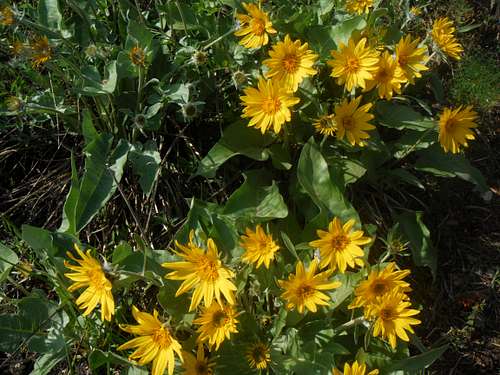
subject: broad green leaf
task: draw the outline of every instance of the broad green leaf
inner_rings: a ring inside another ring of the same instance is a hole
[[[113,152],[111,150],[112,137],[107,134],[101,134],[84,149],[87,155],[85,163],[85,173],[81,179],[79,196],[75,211],[76,223],[75,227],[78,234],[93,218],[105,204],[114,193],[123,173],[123,168],[125,164],[130,146],[127,141],[121,140]]]
[[[245,181],[240,188],[233,193],[228,200],[222,212],[225,215],[241,221],[256,221],[264,219],[284,218],[288,215],[288,210],[278,187],[274,181],[270,182],[266,175],[260,171],[250,171],[245,174]]]
[[[395,179],[400,181],[417,187],[425,191],[425,187],[419,179],[414,175],[407,170],[402,168],[397,168],[392,170],[381,171],[383,176],[384,175]]]
[[[62,20],[62,16],[59,9],[58,0],[40,0],[38,4],[38,19],[40,23],[44,26],[50,29],[57,30],[61,31]]]
[[[418,266],[424,266],[429,267],[432,273],[433,277],[435,277],[437,269],[437,250],[433,246],[430,239],[430,232],[422,220],[423,212],[406,212],[397,216],[397,221],[399,222],[401,230],[405,237],[408,239],[414,263]]]
[[[53,239],[52,234],[50,231],[40,228],[28,225],[22,225],[22,239],[27,242],[30,247],[35,250],[45,250],[48,252],[45,254],[38,252],[37,251],[37,255],[41,255],[43,259],[43,257],[50,256],[54,256],[57,251],[53,244]]]
[[[133,172],[139,176],[139,183],[143,192],[147,197],[150,194],[154,183],[157,177],[161,160],[160,155],[157,149],[157,144],[153,141],[149,141],[143,146],[138,144],[129,152],[129,160],[131,160]]]
[[[304,189],[321,211],[327,210],[331,216],[336,216],[345,221],[354,217],[359,222],[358,214],[347,200],[342,193],[343,187],[339,186],[336,181],[333,181],[330,175],[326,161],[312,137],[311,137],[302,150],[299,160],[297,172],[298,180]]]
[[[84,137],[86,146],[98,137],[98,133],[95,128],[93,124],[92,117],[90,110],[86,109],[83,111],[82,128],[82,133]]]
[[[76,207],[78,200],[79,196],[80,184],[78,177],[78,173],[73,153],[71,153],[71,182],[70,189],[66,198],[63,208],[62,221],[61,225],[58,230],[60,232],[65,232],[76,236]]]
[[[5,280],[8,276],[12,267],[18,263],[19,259],[16,253],[2,243],[0,241],[0,283]]]
[[[444,153],[438,145],[436,145],[426,150],[418,153],[419,157],[415,165],[416,170],[424,171],[442,177],[457,177],[470,182],[474,184],[479,192],[484,196],[490,191],[485,179],[481,172],[477,168],[473,167],[467,159],[462,155],[456,155],[449,153]]]
[[[184,321],[190,324],[195,314],[187,314],[189,309],[191,296],[189,292],[184,294],[177,297],[175,295],[180,284],[181,283],[169,280],[161,288],[157,295],[157,299],[161,306],[166,311],[168,315],[172,317],[179,322]]]
[[[430,350],[424,353],[400,360],[392,363],[386,370],[387,372],[404,371],[414,374],[418,373],[418,372],[427,368],[439,358],[441,357],[444,352],[448,349],[448,344],[440,347]]]
[[[138,46],[144,50],[151,48],[151,43],[153,39],[153,35],[149,29],[147,28],[145,24],[138,22],[132,19],[128,24],[127,30],[129,38],[128,37],[127,42],[125,48],[130,49],[136,46]]]
[[[435,132],[429,131],[425,132],[409,130],[405,130],[401,138],[391,144],[392,152],[396,159],[400,159],[408,156],[411,152],[428,148],[437,141],[437,137]]]
[[[30,375],[50,375],[51,371],[58,363],[67,358],[67,351],[66,347],[56,351],[55,350],[45,354],[37,358],[34,364],[34,367]]]
[[[112,94],[115,90],[117,82],[117,61],[115,60],[107,64],[105,70],[106,70],[106,74],[103,80],[95,67],[87,67],[81,72],[85,74],[84,86],[81,90],[81,93],[91,96],[100,95]]]
[[[112,352],[105,352],[99,349],[94,349],[88,357],[88,361],[90,369],[94,372],[99,368],[107,364],[122,365],[127,366],[134,365],[126,359],[126,358]]]
[[[224,162],[233,157],[241,154],[256,160],[262,161],[268,159],[269,153],[266,147],[274,140],[269,134],[262,134],[256,129],[248,127],[243,123],[239,121],[228,126],[224,131],[223,135],[219,141],[202,160],[199,165],[196,174],[202,176],[211,178],[214,177],[217,170]]]
[[[421,114],[417,112],[409,106],[386,101],[378,101],[376,105],[376,111],[378,114],[377,118],[380,125],[400,130],[405,129],[410,129],[418,131],[425,131],[437,127],[436,122],[432,120],[427,119]]]

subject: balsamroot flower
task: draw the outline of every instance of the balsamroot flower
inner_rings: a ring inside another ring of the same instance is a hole
[[[267,80],[260,78],[257,88],[251,87],[243,89],[245,94],[240,98],[245,106],[243,110],[242,118],[251,118],[247,126],[259,128],[262,134],[266,132],[268,128],[272,128],[276,134],[280,133],[283,124],[291,120],[291,114],[290,107],[298,103],[300,99],[291,95],[283,85],[272,80]]]
[[[237,14],[236,17],[240,24],[238,30],[233,33],[237,36],[244,37],[240,40],[240,44],[247,48],[258,48],[269,43],[269,34],[273,34],[277,32],[272,26],[272,24],[267,13],[263,11],[257,6],[253,4],[242,3],[243,8],[244,7],[248,14]]]
[[[268,366],[271,361],[269,346],[264,343],[260,342],[256,342],[249,347],[246,352],[246,357],[248,361],[250,367],[260,370],[265,370]]]
[[[463,51],[463,47],[461,45],[457,40],[455,34],[455,28],[452,21],[446,17],[438,19],[434,21],[432,31],[432,37],[434,41],[442,52],[447,55],[457,60],[461,60],[461,55]]]
[[[401,84],[405,82],[405,78],[404,73],[394,58],[386,50],[379,58],[377,71],[373,75],[373,80],[368,81],[364,91],[369,91],[377,86],[379,98],[384,99],[391,100],[394,92],[401,94]]]
[[[242,256],[242,260],[247,263],[251,263],[256,264],[256,268],[259,268],[263,263],[266,268],[269,268],[271,262],[275,257],[275,253],[279,250],[279,246],[275,242],[271,234],[266,234],[261,225],[257,225],[255,232],[248,228],[245,231],[245,235],[241,235],[241,241],[240,245],[245,249],[245,253]]]
[[[183,375],[212,375],[214,372],[213,368],[216,364],[205,356],[204,345],[199,344],[197,349],[197,353],[196,357],[189,352],[183,351],[183,356],[184,360],[183,365],[184,370]]]
[[[347,0],[346,5],[346,9],[349,13],[354,14],[358,14],[360,15],[364,13],[369,13],[370,8],[373,7],[373,0]]]
[[[83,315],[87,316],[96,308],[98,304],[101,306],[101,320],[111,321],[115,308],[112,292],[112,284],[106,277],[103,268],[99,262],[90,255],[90,249],[85,254],[75,243],[74,247],[81,259],[76,258],[68,251],[67,256],[80,265],[76,266],[64,261],[65,266],[75,272],[69,273],[65,273],[66,277],[75,282],[68,288],[69,293],[81,288],[86,288],[76,301],[80,309],[85,309]]]
[[[356,220],[350,219],[343,226],[339,218],[335,217],[329,224],[328,231],[317,230],[317,234],[320,238],[309,243],[309,245],[319,249],[321,258],[320,267],[324,268],[328,266],[333,271],[337,269],[343,274],[346,270],[348,265],[351,267],[358,265],[362,266],[364,253],[360,246],[371,242],[370,237],[364,237],[364,232],[361,230],[352,230]]]
[[[414,84],[416,78],[421,78],[421,71],[425,71],[429,69],[425,64],[429,58],[427,54],[427,47],[418,47],[420,40],[419,38],[412,40],[411,35],[407,35],[398,42],[395,49],[396,55],[396,59],[400,67],[403,71],[404,77],[410,84]]]
[[[11,26],[14,22],[14,13],[11,7],[3,5],[0,5],[0,25],[7,26]]]
[[[133,46],[129,52],[129,58],[131,61],[135,66],[144,67],[146,55],[144,49],[138,46]]]
[[[346,137],[349,142],[353,147],[355,145],[364,146],[365,144],[364,140],[369,138],[370,136],[366,131],[371,130],[376,128],[368,122],[373,119],[375,116],[368,112],[371,108],[373,104],[369,103],[363,105],[359,107],[362,97],[360,96],[348,102],[346,98],[339,104],[335,106],[335,111],[333,119],[336,125],[336,136],[339,141]]]
[[[319,56],[308,49],[308,43],[302,44],[300,40],[292,41],[289,35],[286,35],[284,41],[281,41],[274,45],[269,53],[270,58],[263,61],[263,64],[269,68],[269,72],[266,75],[267,78],[272,78],[291,92],[297,91],[299,85],[307,76],[311,76],[317,73],[313,66]]]
[[[411,325],[419,325],[421,321],[411,317],[418,314],[419,310],[410,309],[411,303],[407,301],[407,295],[396,290],[378,299],[372,307],[370,311],[370,315],[375,321],[373,328],[373,335],[376,337],[381,336],[383,340],[387,338],[392,348],[396,347],[397,336],[404,341],[409,341],[406,331],[414,333]]]
[[[374,370],[373,370],[368,373],[366,373],[366,365],[364,364],[360,364],[356,361],[350,365],[347,363],[344,364],[344,368],[343,373],[338,370],[334,367],[332,371],[333,375],[366,375],[378,375],[379,373],[378,369]]]
[[[332,136],[337,130],[337,126],[334,119],[334,115],[332,114],[329,114],[321,116],[317,119],[316,119],[313,125],[318,133],[324,135],[328,136]]]
[[[135,320],[137,321],[138,325],[120,325],[121,329],[129,333],[139,336],[118,347],[118,350],[126,350],[132,348],[136,349],[129,357],[130,360],[138,360],[138,365],[145,365],[153,361],[152,370],[152,375],[162,375],[168,367],[168,374],[172,375],[174,371],[175,361],[174,355],[177,354],[181,361],[183,361],[181,346],[177,340],[172,336],[168,328],[158,318],[158,313],[155,309],[152,315],[148,313],[139,311],[135,306],[132,306],[132,313]]]
[[[209,346],[214,346],[216,351],[225,339],[230,339],[231,333],[238,333],[236,326],[238,322],[236,312],[231,305],[221,304],[214,301],[209,307],[203,308],[201,316],[193,321],[193,323],[200,326],[197,330],[199,334],[198,341],[201,343],[208,342]]]
[[[478,127],[475,122],[478,116],[476,112],[472,110],[472,106],[464,107],[460,106],[456,109],[450,108],[444,108],[439,120],[439,140],[441,145],[445,152],[451,152],[454,154],[459,152],[461,146],[468,147],[468,140],[476,139],[474,133],[471,129]]]
[[[281,297],[287,301],[286,307],[290,310],[297,308],[298,312],[302,314],[306,308],[312,312],[317,312],[317,305],[328,306],[328,302],[331,297],[320,291],[334,289],[339,287],[341,283],[337,281],[328,281],[329,276],[332,274],[333,270],[330,270],[316,274],[318,266],[318,260],[314,259],[310,264],[307,272],[302,261],[297,262],[296,269],[296,273],[289,276],[288,280],[278,280],[278,284],[284,291]]]
[[[39,68],[48,61],[49,61],[52,55],[52,50],[49,44],[48,38],[45,36],[41,37],[38,37],[33,40],[30,45],[32,61],[33,68]]]
[[[194,289],[189,311],[193,311],[200,303],[203,298],[205,306],[211,306],[214,299],[220,304],[224,303],[221,297],[224,296],[229,304],[235,304],[234,293],[236,287],[231,280],[234,276],[234,273],[223,265],[219,257],[218,251],[215,242],[209,238],[207,242],[207,250],[205,251],[193,243],[194,231],[192,230],[189,236],[189,243],[186,245],[182,245],[176,241],[176,246],[183,252],[174,252],[186,261],[162,263],[162,267],[175,270],[175,271],[168,273],[165,277],[172,280],[184,280],[176,293],[176,297],[186,292],[191,289]]]
[[[350,92],[357,87],[365,88],[367,81],[373,79],[373,76],[377,70],[378,58],[378,52],[374,50],[369,46],[365,47],[367,39],[363,38],[356,43],[350,38],[347,46],[342,43],[339,46],[339,51],[330,51],[333,58],[326,63],[332,68],[331,76],[337,79],[337,84],[341,85],[345,84],[346,89]]]

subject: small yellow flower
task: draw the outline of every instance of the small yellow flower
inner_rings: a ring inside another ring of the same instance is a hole
[[[225,339],[230,339],[231,333],[238,333],[236,326],[238,322],[236,312],[231,305],[221,304],[214,301],[209,307],[204,307],[202,310],[201,316],[194,320],[193,323],[200,326],[197,330],[199,334],[198,340],[200,343],[207,342],[211,347],[215,345],[215,350],[218,350],[219,347]]]
[[[26,47],[22,41],[16,40],[15,40],[10,47],[11,54],[16,57],[21,55],[26,51]]]
[[[359,107],[362,97],[360,96],[349,102],[345,99],[339,104],[335,106],[334,120],[337,128],[336,136],[339,141],[346,137],[351,145],[365,146],[364,140],[370,137],[365,131],[375,129],[375,127],[368,122],[374,118],[374,116],[368,112],[372,106],[372,103],[365,104]]]
[[[360,246],[365,245],[371,242],[370,237],[364,237],[364,232],[361,230],[352,230],[356,220],[350,219],[343,226],[339,218],[335,217],[329,224],[328,231],[317,230],[318,239],[310,242],[309,245],[320,250],[320,267],[323,268],[329,266],[332,271],[337,269],[343,274],[346,270],[348,265],[353,268],[357,265],[362,266],[364,253]]]
[[[260,342],[256,342],[250,346],[246,352],[246,357],[251,368],[254,368],[260,370],[265,370],[268,366],[271,361],[270,351],[268,346],[264,343]]]
[[[165,277],[172,280],[184,280],[176,293],[176,297],[194,288],[189,311],[193,311],[200,303],[203,298],[205,306],[211,306],[214,299],[220,304],[222,304],[222,294],[230,304],[235,304],[234,293],[236,287],[231,280],[234,276],[233,272],[223,265],[219,257],[218,250],[213,240],[209,238],[207,242],[207,252],[194,244],[194,231],[191,229],[189,243],[186,245],[182,245],[176,241],[176,245],[182,252],[173,252],[186,261],[162,263],[162,267],[175,270],[175,271],[168,273]]]
[[[335,368],[332,369],[332,371],[333,375],[365,375],[366,371],[366,365],[364,364],[360,364],[356,361],[350,365],[347,363],[344,364],[344,368],[343,373],[342,373]],[[366,374],[367,375],[377,375],[379,374],[379,370],[375,369],[377,370],[373,370]]]
[[[256,264],[256,268],[259,268],[263,263],[266,268],[269,268],[271,262],[275,257],[275,253],[279,250],[279,246],[275,242],[271,234],[266,234],[261,225],[257,225],[255,232],[248,228],[245,231],[246,235],[242,235],[240,245],[245,249],[245,253],[242,256],[242,260],[247,263],[251,263]]]
[[[86,288],[76,301],[80,309],[85,309],[83,315],[87,317],[100,303],[101,309],[101,320],[111,321],[112,317],[115,312],[115,306],[112,291],[112,283],[106,278],[105,273],[100,263],[90,255],[90,249],[85,253],[75,244],[75,249],[81,259],[77,259],[68,251],[67,256],[80,265],[78,266],[73,265],[64,260],[64,265],[71,270],[76,272],[70,273],[65,273],[66,277],[75,282],[68,288],[69,293],[81,288]]]
[[[346,3],[346,9],[349,13],[354,14],[358,14],[360,15],[364,13],[369,13],[371,7],[373,7],[373,0],[347,0]]]
[[[416,6],[412,6],[409,11],[411,12],[409,13],[415,17],[421,16],[420,15],[422,14],[422,9]]]
[[[468,140],[471,140],[475,139],[474,133],[471,129],[478,127],[475,122],[478,116],[471,106],[464,107],[460,106],[456,109],[450,108],[444,108],[439,120],[439,141],[445,152],[451,152],[454,154],[459,152],[461,146],[468,147]]]
[[[23,104],[22,100],[15,96],[10,96],[5,100],[5,104],[6,106],[8,111],[15,112],[19,111],[22,108]]]
[[[329,276],[333,273],[333,269],[315,274],[318,267],[318,260],[314,259],[310,264],[307,272],[302,261],[297,262],[295,275],[293,274],[289,275],[288,280],[278,280],[278,284],[284,291],[281,297],[287,301],[286,307],[290,310],[297,308],[298,312],[302,314],[306,308],[312,312],[317,312],[317,305],[328,306],[328,302],[331,297],[320,291],[334,289],[339,287],[341,283],[337,281],[328,281]]]
[[[41,37],[38,37],[32,41],[30,46],[32,57],[32,64],[34,68],[39,68],[48,61],[49,61],[52,55],[52,50],[49,44],[48,38],[45,36]]]
[[[132,306],[132,313],[138,325],[120,325],[120,328],[126,332],[139,336],[118,347],[118,350],[126,350],[132,348],[136,348],[134,352],[129,356],[129,360],[138,360],[139,365],[145,365],[153,361],[152,369],[151,371],[152,375],[162,375],[168,367],[168,374],[173,375],[175,364],[175,354],[183,361],[181,346],[178,341],[174,338],[165,324],[160,322],[158,318],[158,313],[155,309],[152,315],[148,313],[139,311],[135,306]]]
[[[270,58],[263,61],[263,64],[269,68],[269,72],[266,75],[267,78],[272,78],[277,81],[289,91],[293,92],[297,91],[299,85],[307,76],[311,76],[317,73],[313,66],[319,56],[308,49],[308,43],[301,44],[300,40],[292,41],[289,35],[286,35],[284,41],[281,41],[274,45],[269,53]]]
[[[404,73],[399,66],[397,61],[386,51],[379,57],[379,59],[377,71],[373,73],[373,80],[368,81],[364,91],[369,91],[376,87],[378,88],[378,94],[381,99],[391,100],[394,92],[401,94],[401,84],[405,82]]]
[[[446,17],[440,18],[434,21],[433,26],[432,33],[432,37],[434,41],[443,53],[457,60],[461,60],[461,55],[463,51],[463,47],[461,45],[457,40],[455,34],[455,28],[452,21]]]
[[[145,64],[145,59],[146,57],[145,52],[142,48],[138,46],[134,46],[130,51],[129,53],[129,57],[132,63],[137,66],[143,67]]]
[[[11,7],[7,6],[1,6],[0,4],[0,25],[7,26],[12,25],[14,22],[14,12],[13,12]]]
[[[355,290],[355,300],[349,305],[349,309],[372,305],[378,300],[376,299],[394,291],[407,292],[411,290],[409,283],[402,280],[410,274],[410,270],[395,271],[396,267],[395,263],[391,262],[382,270],[375,270],[371,271],[367,279],[361,282]]]
[[[239,28],[234,34],[237,36],[244,37],[240,40],[240,44],[247,48],[258,48],[269,43],[269,34],[273,34],[277,32],[272,26],[272,24],[267,13],[262,10],[254,4],[241,3],[248,14],[237,14],[236,17],[239,23]]]
[[[313,124],[317,132],[323,135],[332,136],[337,130],[337,126],[334,119],[334,115],[332,114],[328,114],[330,115],[324,115],[319,117]]]
[[[397,336],[404,341],[409,341],[406,331],[414,333],[411,325],[419,325],[421,321],[411,317],[418,314],[419,310],[410,309],[411,303],[407,301],[406,295],[398,291],[393,291],[387,295],[380,297],[371,309],[371,315],[375,320],[373,328],[373,333],[374,337],[380,336],[384,339],[388,339],[392,348],[396,347]]]
[[[415,78],[420,78],[421,76],[420,72],[430,69],[424,65],[428,61],[427,47],[418,47],[420,40],[419,38],[412,40],[410,35],[408,35],[401,39],[396,46],[395,50],[396,54],[396,59],[401,69],[403,70],[404,76],[409,83],[414,84]]]
[[[248,126],[260,129],[262,134],[266,132],[268,128],[272,128],[276,134],[280,133],[283,123],[291,121],[291,114],[290,107],[298,103],[300,99],[291,95],[283,85],[272,80],[267,80],[260,78],[257,88],[251,87],[244,89],[244,95],[240,97],[245,107],[243,110],[242,118],[250,118]]]
[[[332,69],[331,76],[337,79],[337,84],[341,85],[345,84],[345,86],[349,92],[358,87],[365,88],[365,82],[369,80],[373,79],[373,74],[377,71],[378,57],[378,53],[370,47],[365,47],[367,39],[363,38],[356,43],[350,38],[347,46],[342,43],[339,46],[339,51],[331,51],[332,59],[326,62]]]
[[[197,353],[196,357],[189,352],[183,351],[183,355],[184,361],[183,365],[184,369],[183,375],[212,375],[214,372],[213,368],[216,364],[205,357],[204,345],[199,344],[197,349]]]

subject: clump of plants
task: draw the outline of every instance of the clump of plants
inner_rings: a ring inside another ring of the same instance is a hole
[[[11,55],[10,66],[33,73],[40,90],[36,95],[11,94],[5,101],[3,116],[31,116],[83,135],[85,165],[80,171],[71,157],[71,181],[58,230],[23,225],[19,234],[36,256],[29,272],[44,282],[47,290],[35,290],[14,303],[15,309],[0,316],[0,347],[9,353],[25,349],[39,354],[33,372],[47,374],[61,362],[83,357],[92,371],[116,369],[124,373],[181,374],[273,373],[278,374],[407,374],[425,369],[446,350],[446,345],[426,349],[414,332],[422,322],[419,303],[412,296],[411,272],[400,260],[410,250],[414,266],[426,267],[435,275],[437,258],[421,213],[404,206],[397,195],[386,201],[389,226],[383,232],[352,196],[355,186],[368,190],[425,188],[419,177],[424,173],[470,181],[482,195],[488,191],[484,178],[465,158],[463,151],[475,137],[478,116],[470,104],[446,106],[404,93],[408,87],[423,79],[438,64],[461,59],[463,52],[453,21],[445,17],[432,21],[432,28],[421,35],[406,33],[406,26],[424,21],[418,7],[405,2],[341,1],[298,2],[293,8],[276,2],[195,2],[192,7],[178,1],[153,2],[150,9],[142,9],[140,2],[86,2],[41,0],[36,8],[0,6],[0,20]],[[159,145],[188,130],[202,139],[218,125],[222,127],[220,138],[191,172],[200,184],[209,184],[221,169],[238,170],[234,155],[254,159],[253,167],[238,171],[245,181],[221,203],[191,197],[189,213],[169,243],[157,243],[150,229],[152,212],[145,219],[137,215],[124,193],[123,173],[135,174],[145,202],[154,201],[158,186],[168,179],[165,167],[171,148],[160,153]],[[103,249],[93,247],[81,233],[118,193],[132,213],[135,226],[127,228]],[[2,280],[22,267],[17,253],[2,244]]]

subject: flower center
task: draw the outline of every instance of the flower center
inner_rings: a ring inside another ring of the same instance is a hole
[[[163,348],[170,346],[171,342],[171,337],[168,331],[162,326],[154,332],[152,336],[152,340],[159,346]]]
[[[380,317],[384,320],[391,320],[393,316],[393,311],[390,309],[382,309],[380,312]]]
[[[446,121],[445,126],[446,131],[451,132],[455,129],[457,122],[452,118],[451,118]]]
[[[333,237],[331,241],[331,245],[334,251],[343,251],[345,248],[350,242],[349,238],[347,236],[343,235],[338,235]],[[348,129],[352,126],[346,127],[345,118],[343,123],[346,128]],[[348,123],[351,124],[351,122]]]
[[[262,105],[262,109],[265,113],[270,114],[274,114],[280,110],[281,106],[281,101],[277,98],[269,98],[264,101]]]
[[[212,317],[212,321],[213,325],[219,328],[223,327],[227,322],[227,316],[225,312],[223,311],[218,311],[214,313]]]
[[[256,363],[265,362],[266,362],[266,348],[261,345],[257,345],[253,350],[252,354],[253,358]]]
[[[89,284],[93,286],[95,288],[104,288],[108,282],[108,281],[104,275],[104,274],[100,268],[88,268],[90,269],[86,269],[86,273],[88,278],[89,278]]]
[[[386,69],[382,69],[378,72],[377,77],[378,81],[385,82],[390,80],[390,72]]]
[[[219,276],[218,267],[217,261],[204,256],[199,262],[199,267],[198,274],[201,279],[207,281],[213,281],[217,280]]]
[[[263,34],[265,30],[265,23],[263,20],[253,18],[250,22],[250,26],[252,30],[253,34],[259,36]]]
[[[359,61],[356,57],[349,57],[346,61],[346,70],[350,73],[354,73],[358,71],[360,66]]]
[[[400,54],[402,55],[399,55],[398,59],[398,63],[402,66],[406,66],[408,62],[408,56],[404,54]]]
[[[372,289],[375,295],[381,295],[385,292],[386,288],[385,284],[381,282],[377,282],[373,285]]]
[[[297,294],[299,298],[299,299],[304,300],[310,297],[314,294],[315,289],[309,285],[305,284],[301,285],[297,288]]]
[[[296,54],[289,54],[284,57],[282,61],[283,65],[283,67],[288,73],[292,73],[296,72],[299,64],[299,62]]]

